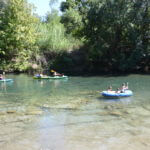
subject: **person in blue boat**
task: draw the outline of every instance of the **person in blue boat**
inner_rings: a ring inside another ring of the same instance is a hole
[[[112,91],[112,86],[110,85],[107,90],[108,91]]]
[[[39,73],[34,76],[40,78],[43,77],[43,74],[41,73]]]
[[[120,92],[123,93],[127,90],[128,90],[128,81],[125,85],[125,83],[123,83],[121,89],[120,87]]]
[[[118,93],[118,94],[122,92],[119,90],[121,89],[117,88],[116,93]]]
[[[121,89],[120,87],[120,92],[123,93],[125,92],[126,87],[125,83],[123,83]]]

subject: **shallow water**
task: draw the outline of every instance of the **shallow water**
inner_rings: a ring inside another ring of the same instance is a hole
[[[150,116],[149,118],[150,110],[150,76],[146,75],[134,75],[110,77],[71,77],[67,80],[35,80],[30,76],[22,74],[20,75],[7,75],[8,78],[13,78],[15,82],[5,83],[0,83],[0,149],[9,150],[78,150],[120,150],[124,149],[129,150],[149,150],[150,144]],[[100,92],[106,89],[111,84],[115,90],[124,82],[129,82],[129,88],[133,91],[134,95],[131,97],[119,99],[106,99],[100,96]]]

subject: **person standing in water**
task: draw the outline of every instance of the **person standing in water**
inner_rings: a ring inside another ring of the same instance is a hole
[[[4,75],[0,74],[0,80],[3,80],[3,76]]]
[[[112,91],[112,86],[110,85],[107,90],[108,91]]]

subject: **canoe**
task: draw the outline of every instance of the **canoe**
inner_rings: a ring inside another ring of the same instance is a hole
[[[117,93],[114,91],[103,91],[101,94],[102,96],[107,97],[128,97],[133,95],[133,92],[130,90],[125,90],[125,92],[121,93]]]
[[[35,76],[32,78],[37,79],[67,79],[69,77],[67,76],[49,76],[37,77]]]
[[[12,79],[4,79],[0,80],[0,82],[12,82],[14,80]]]

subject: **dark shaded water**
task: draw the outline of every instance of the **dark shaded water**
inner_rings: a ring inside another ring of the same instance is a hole
[[[13,146],[15,150],[58,150],[100,150],[109,150],[116,149],[120,150],[125,149],[148,150],[150,146],[150,116],[149,118],[150,110],[150,76],[146,75],[133,75],[117,77],[71,77],[67,80],[35,80],[31,77],[23,74],[19,75],[8,75],[7,78],[13,78],[15,82],[9,83],[0,83],[0,125],[1,129],[0,134],[0,149],[10,150]],[[129,87],[133,92],[135,94],[131,97],[120,99],[105,99],[100,96],[100,92],[106,89],[111,84],[115,90],[124,82],[129,82]]]

